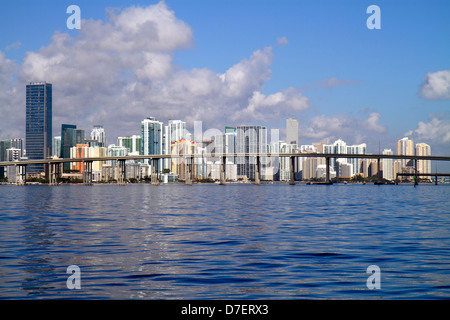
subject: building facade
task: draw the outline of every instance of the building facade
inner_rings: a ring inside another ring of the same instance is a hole
[[[157,120],[153,117],[149,117],[141,122],[141,136],[142,140],[141,153],[143,155],[163,155],[163,123]],[[154,167],[152,169],[156,174],[162,170],[162,159],[150,161],[147,159],[143,163],[150,164]]]
[[[298,146],[299,142],[298,140],[299,134],[299,125],[297,120],[295,119],[290,118],[286,120],[286,142],[289,144],[294,144]]]
[[[97,141],[97,146],[102,147],[106,147],[106,137],[104,129],[102,125],[94,125],[90,135],[91,139]]]
[[[267,128],[262,126],[249,125],[247,126],[238,126],[236,129],[236,153],[242,153],[265,154],[267,153]],[[237,157],[237,176],[245,176],[250,179],[255,179],[255,157]],[[260,172],[264,172],[265,163],[261,163]]]
[[[397,155],[404,155],[413,156],[414,154],[414,147],[413,140],[411,140],[406,137],[403,138],[397,141]],[[401,159],[401,163],[403,167],[412,166],[413,166],[413,161],[411,160],[405,159]]]
[[[26,87],[26,148],[27,156],[30,160],[35,159],[44,159],[52,155],[52,84],[44,82],[30,82]],[[44,165],[42,164],[27,165],[27,173],[36,174],[44,171]]]
[[[424,143],[418,143],[420,144],[416,144],[415,149],[417,157],[418,156],[431,156],[431,148],[428,144]],[[425,174],[427,173],[431,173],[431,160],[418,160],[417,163],[417,167],[418,173]],[[431,177],[429,176],[423,176],[420,178],[427,179],[431,179]]]

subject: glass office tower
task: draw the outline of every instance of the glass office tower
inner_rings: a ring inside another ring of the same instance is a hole
[[[163,123],[157,120],[153,117],[149,117],[141,122],[141,138],[142,148],[141,155],[163,155],[163,137],[162,133],[163,127]],[[155,172],[159,172],[162,168],[162,160],[149,161],[149,160],[145,158],[144,163],[148,164],[150,163],[155,166]]]
[[[70,158],[70,152],[71,148],[76,146],[78,144],[85,144],[85,131],[81,129],[77,129],[76,125],[66,124],[62,124],[61,129],[61,153],[60,158]],[[70,170],[70,163],[63,163],[63,170]]]
[[[51,156],[52,152],[52,84],[44,82],[30,82],[26,87],[26,152],[28,159],[44,159]],[[44,171],[44,164],[27,165],[27,173],[39,173]]]

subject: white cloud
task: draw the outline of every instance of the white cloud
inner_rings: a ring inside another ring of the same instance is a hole
[[[289,43],[288,39],[284,36],[280,38],[277,38],[277,44],[280,46],[284,46],[288,44]]]
[[[318,84],[318,87],[324,88],[328,90],[338,86],[354,84],[358,83],[359,82],[355,80],[351,80],[339,79],[335,77],[331,77],[333,78],[328,78]]]
[[[383,133],[387,131],[387,128],[379,123],[379,122],[381,118],[381,114],[375,112],[371,112],[365,121],[362,122],[362,126],[366,128],[367,130],[372,131],[379,133]]]
[[[421,140],[432,143],[437,144],[447,145],[447,149],[450,142],[450,120],[443,118],[439,118],[435,115],[430,117],[430,122],[419,122],[416,129],[408,132],[404,135],[413,136],[416,141]]]
[[[0,115],[0,139],[4,139],[16,137],[22,137],[25,125],[24,117],[25,119],[25,89],[19,86],[14,80],[14,75],[17,71],[19,67],[15,62],[6,58],[4,53],[0,50]]]
[[[193,47],[193,32],[187,24],[177,18],[164,2],[144,7],[131,7],[121,10],[109,10],[105,21],[84,19],[76,37],[72,37],[67,33],[55,32],[49,44],[34,52],[27,52],[20,67],[0,55],[0,82],[12,81],[16,90],[14,99],[4,100],[0,107],[0,112],[6,112],[13,101],[19,101],[24,110],[24,87],[28,81],[46,81],[53,84],[53,123],[54,135],[58,135],[62,123],[72,123],[88,131],[93,124],[103,124],[112,144],[117,136],[139,133],[141,120],[148,116],[154,116],[163,121],[176,118],[191,122],[198,120],[207,122],[207,126],[221,128],[226,125],[259,120],[273,120],[309,108],[309,101],[297,88],[289,88],[272,93],[263,93],[265,83],[271,78],[271,67],[274,57],[273,48],[269,46],[255,51],[248,57],[229,67],[224,73],[218,74],[207,68],[197,68],[183,71],[173,65],[173,55],[175,51]],[[24,124],[24,111],[17,115]],[[288,43],[285,37],[278,39],[278,43]],[[16,72],[18,80],[14,85],[13,76]]]
[[[377,145],[380,139],[380,135],[387,132],[387,128],[380,123],[381,115],[375,112],[371,112],[364,121],[358,118],[343,114],[338,114],[333,116],[319,115],[309,120],[305,129],[300,130],[301,138],[306,140],[331,142],[339,138],[340,138],[349,143],[365,143],[375,145]]]
[[[419,93],[423,98],[433,100],[450,100],[450,70],[441,70],[443,71],[431,72],[427,73],[422,82],[422,85],[419,91]]]

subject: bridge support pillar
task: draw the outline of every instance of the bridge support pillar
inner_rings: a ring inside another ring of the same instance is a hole
[[[418,177],[417,175],[418,171],[417,167],[418,165],[418,161],[416,158],[414,161],[415,169],[414,167],[415,172],[414,179],[414,186],[418,185]]]
[[[118,175],[117,184],[122,185],[126,184],[125,183],[126,177],[126,160],[118,160]]]
[[[219,184],[222,185],[226,185],[226,156],[222,156],[221,158],[220,169],[220,180]]]
[[[436,174],[435,179],[435,185],[438,185],[438,177]]]
[[[256,185],[260,185],[261,184],[260,173],[260,156],[256,156],[255,161],[255,180],[254,184]]]
[[[377,183],[380,184],[382,183],[381,180],[382,179],[381,174],[380,162],[380,158],[377,158]]]
[[[15,184],[21,186],[26,185],[26,165],[22,165],[18,164],[20,165],[14,165],[16,170],[15,169],[16,175],[16,180]]]
[[[49,185],[56,185],[58,184],[58,180],[61,176],[61,172],[62,172],[61,168],[62,164],[60,163],[50,163],[48,164],[49,170]]]
[[[159,179],[158,175],[159,169],[159,160],[157,159],[152,159],[151,174],[151,184],[154,185],[159,185]]]
[[[295,185],[294,167],[295,158],[296,157],[291,156],[290,159],[290,177],[289,184],[291,185]]]
[[[326,157],[326,179],[325,183],[327,184],[331,184],[330,177],[330,157]]]
[[[92,161],[83,161],[83,184],[86,185],[92,185]]]
[[[186,156],[185,161],[185,185],[192,185],[191,168],[190,163],[189,163],[191,160],[190,156],[188,159]]]

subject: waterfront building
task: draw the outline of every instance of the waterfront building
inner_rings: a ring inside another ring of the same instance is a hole
[[[141,155],[163,155],[163,123],[157,120],[153,117],[149,117],[141,122],[141,132],[142,144]],[[149,161],[149,159],[145,159],[143,163],[149,164],[149,163],[153,166],[152,171],[158,174],[162,167],[162,163],[161,159]]]
[[[286,142],[289,144],[293,144],[298,146],[299,142],[298,138],[299,136],[299,125],[297,120],[295,119],[290,118],[286,120]]]
[[[186,122],[179,120],[169,120],[168,125],[164,126],[163,145],[163,154],[171,154],[172,143],[179,141],[182,139],[188,139],[188,132],[186,128]],[[171,159],[163,159],[163,169],[170,171],[171,167]]]
[[[124,147],[128,149],[128,154],[139,155],[141,154],[141,151],[142,139],[140,135],[131,135],[133,136],[122,137],[118,137],[118,144],[120,147]]]
[[[232,154],[236,152],[236,139],[237,133],[234,131],[230,131],[220,134],[216,135],[214,140],[215,146],[215,153],[222,154]],[[233,156],[227,156],[226,158],[226,162],[235,163],[235,157]]]
[[[415,145],[416,156],[431,156],[431,148],[428,144],[424,143],[419,143]],[[427,173],[431,173],[431,160],[418,160],[417,163],[417,167],[418,173],[423,173],[421,174]],[[422,176],[419,178],[427,179],[431,179],[431,177],[429,176]]]
[[[236,127],[226,126],[225,129],[225,133],[236,133]]]
[[[52,155],[58,157],[58,159],[61,155],[61,136],[55,136],[53,139],[53,150]]]
[[[414,154],[414,149],[413,140],[411,140],[406,137],[403,138],[397,141],[397,155],[404,155],[413,156]],[[409,166],[413,166],[413,161],[411,160],[405,159],[401,159],[402,166],[404,167]]]
[[[403,173],[402,167],[403,169],[402,163],[400,159],[393,161],[393,175],[394,179],[397,179],[397,175],[399,173]],[[399,177],[398,179],[400,180],[404,180],[407,178],[405,177]]]
[[[21,159],[22,155],[22,150],[18,148],[10,148],[6,150],[7,154],[6,161],[18,161]]]
[[[345,159],[339,159],[337,162],[337,170],[338,168],[337,176],[344,178],[349,178],[353,176],[353,166],[352,164],[347,162],[348,161],[342,161]]]
[[[207,176],[208,177],[219,182],[220,178],[221,161],[217,161],[213,163],[214,162],[210,161],[207,164],[208,171]],[[236,181],[237,179],[237,165],[232,162],[227,161],[225,165],[225,179],[227,180]]]
[[[44,82],[30,82],[26,87],[26,148],[27,156],[30,160],[37,159],[44,159],[52,155],[52,84]],[[27,173],[34,174],[40,173],[44,171],[44,165],[42,164],[27,165]]]
[[[195,179],[198,178],[198,159],[196,158],[192,159],[195,162],[191,163],[190,157],[177,157],[172,159],[171,166],[171,172],[177,175],[179,179],[186,180],[188,170],[187,166],[190,165],[191,179]],[[197,145],[194,141],[183,138],[178,141],[171,143],[171,153],[169,154],[180,156],[187,156],[196,154],[197,149]]]
[[[316,171],[313,177],[321,179],[326,179],[326,164],[318,164],[316,167]],[[332,179],[336,177],[336,172],[330,168],[330,172],[329,170],[330,175],[330,179]]]
[[[61,124],[61,154],[60,158],[66,159],[71,157],[71,148],[72,148],[79,144],[85,144],[85,130],[77,129],[76,125],[66,124]],[[69,163],[63,163],[63,170],[71,170],[71,164]]]
[[[366,147],[367,147],[365,143],[357,145],[347,145],[343,140],[339,139],[330,145],[323,145],[323,153],[349,154],[366,154]],[[358,174],[363,173],[360,171],[361,165],[361,159],[357,158],[334,158],[330,159],[330,167],[339,174],[339,169],[337,166],[337,161],[345,162],[352,165],[352,170],[353,174]]]
[[[267,128],[262,126],[252,125],[245,125],[236,127],[236,153],[251,153],[264,155],[267,154]],[[255,179],[255,157],[237,157],[237,176],[246,176],[250,179]],[[264,172],[265,165],[263,161],[261,161],[260,173]]]
[[[90,135],[91,139],[92,140],[97,141],[99,147],[106,147],[106,137],[104,129],[102,125],[94,125]]]
[[[393,159],[382,159],[382,177],[387,180],[394,180],[394,168]],[[393,153],[391,149],[384,149],[383,152],[384,155],[393,155]]]
[[[284,181],[289,181],[290,179],[291,167],[290,158],[288,157],[279,157],[279,166],[276,167],[278,168],[274,168],[274,170],[275,180]],[[278,150],[275,150],[279,153],[294,153],[297,147],[297,144],[293,144],[286,142],[281,141],[277,144],[278,146]],[[294,175],[296,171],[297,171],[295,167],[296,167],[294,162]],[[299,158],[295,158],[296,161]]]

